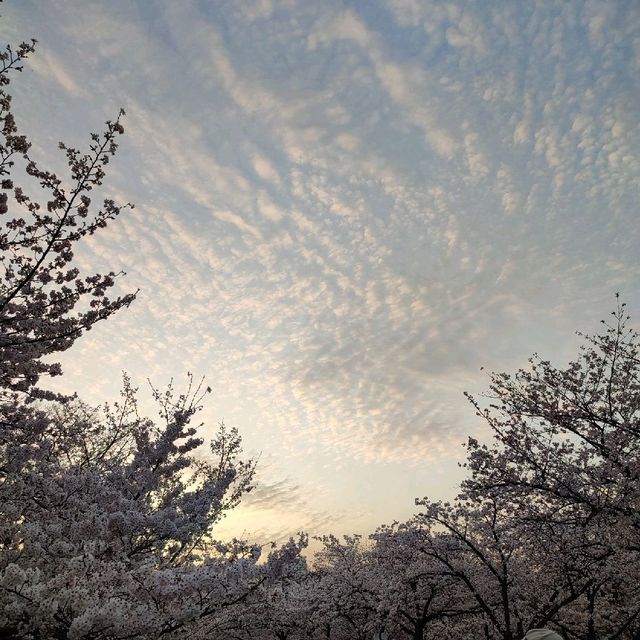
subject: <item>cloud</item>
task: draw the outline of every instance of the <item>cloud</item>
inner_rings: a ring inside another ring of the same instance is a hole
[[[482,24],[474,19],[469,12],[465,12],[460,18],[455,26],[449,27],[446,31],[446,37],[447,43],[454,47],[469,48],[474,55],[484,55],[487,50],[486,40],[487,38]]]
[[[417,26],[421,24],[424,17],[424,4],[417,0],[389,0],[388,7],[397,23],[402,27]]]
[[[254,168],[259,177],[268,182],[276,184],[276,185],[280,183],[280,177],[270,161],[265,157],[257,153],[252,156]]]
[[[257,239],[261,238],[259,231],[254,227],[243,220],[242,217],[230,211],[213,210],[213,215],[218,219],[233,225],[238,229],[244,233],[249,233]]]
[[[37,54],[29,57],[29,68],[41,77],[45,81],[54,81],[66,92],[76,97],[81,96],[85,93],[67,67],[50,51],[39,48]]]
[[[286,479],[273,482],[259,480],[255,488],[244,496],[241,506],[223,520],[216,529],[216,535],[222,539],[233,537],[243,538],[265,544],[271,542],[282,544],[299,531],[317,535],[335,530],[345,518],[346,513],[319,510],[316,505],[321,494],[310,490],[310,486],[303,489]]]
[[[351,10],[344,10],[336,15],[329,21],[321,25],[309,36],[308,43],[312,50],[321,44],[325,46],[337,41],[344,40],[350,41],[364,50],[369,57],[376,77],[392,99],[400,106],[411,123],[424,131],[425,138],[436,152],[446,158],[451,158],[457,148],[457,143],[449,132],[439,125],[437,116],[428,106],[427,94],[429,83],[427,76],[422,70],[415,66],[400,65],[388,59],[379,40]]]
[[[47,56],[28,83],[70,108],[54,137],[64,139],[92,129],[119,100],[127,98],[127,133],[105,190],[138,205],[75,254],[87,270],[125,267],[129,273],[124,289],[142,287],[133,308],[92,331],[64,358],[67,388],[87,386],[92,400],[116,395],[120,369],[159,384],[184,370],[206,373],[216,395],[206,424],[222,416],[241,428],[251,449],[273,456],[282,469],[268,472],[232,528],[282,536],[302,525],[348,527],[356,520],[335,507],[336,475],[354,470],[354,486],[393,464],[411,474],[460,456],[459,442],[479,427],[460,392],[484,387],[478,368],[509,370],[523,363],[529,352],[568,354],[567,334],[592,327],[616,289],[638,294],[636,200],[634,186],[640,177],[636,96],[639,42],[631,27],[638,10],[570,1],[559,5],[491,5],[476,14],[463,2],[440,3],[393,0],[378,14],[366,2],[351,10],[338,3],[169,4],[161,8],[124,3],[112,12],[74,0],[55,12],[16,10],[15,24],[37,28]],[[47,104],[32,100],[24,116],[37,138],[53,136]],[[68,94],[98,77],[81,101],[68,101]]]

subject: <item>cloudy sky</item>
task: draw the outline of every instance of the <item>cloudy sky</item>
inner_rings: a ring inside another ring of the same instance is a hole
[[[593,331],[613,307],[616,290],[640,318],[640,157],[640,4],[634,1],[446,2],[423,0],[255,0],[178,1],[9,0],[1,6],[4,38],[14,41],[35,36],[39,41],[37,53],[13,86],[20,127],[33,138],[35,154],[55,168],[62,166],[57,141],[84,146],[88,134],[125,107],[127,132],[108,180],[108,194],[137,207],[83,246],[77,257],[86,270],[125,269],[124,291],[141,288],[136,304],[85,336],[63,359],[66,375],[58,384],[92,402],[116,398],[122,369],[144,388],[147,377],[159,386],[190,371],[206,377],[213,390],[203,415],[210,433],[220,419],[241,429],[248,452],[260,455],[260,487],[221,530],[265,540],[305,529],[311,533],[363,531],[411,513],[415,496],[451,497],[466,436],[484,431],[461,392],[482,392],[487,384],[486,370],[514,370],[534,351],[563,363],[576,351],[575,330]]]

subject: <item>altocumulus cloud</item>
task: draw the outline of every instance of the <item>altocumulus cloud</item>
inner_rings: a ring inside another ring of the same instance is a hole
[[[367,3],[282,1],[245,3],[85,3],[78,0],[54,7],[35,2],[8,3],[5,12],[14,32],[40,39],[39,56],[21,82],[15,99],[25,106],[23,128],[48,139],[76,141],[122,105],[128,110],[128,134],[110,184],[121,199],[136,202],[136,210],[89,244],[80,259],[88,268],[125,267],[129,284],[143,290],[133,309],[88,335],[64,363],[70,389],[90,379],[89,400],[113,395],[121,368],[159,383],[188,369],[206,374],[216,393],[209,417],[225,415],[270,462],[245,513],[275,513],[287,504],[292,517],[281,527],[270,515],[257,529],[283,536],[294,521],[327,528],[336,516],[346,530],[355,523],[356,500],[348,487],[336,490],[350,467],[375,488],[379,469],[402,467],[428,483],[442,461],[460,456],[459,444],[475,424],[460,392],[484,387],[478,368],[512,369],[531,352],[569,354],[563,338],[576,328],[588,330],[609,308],[613,291],[621,290],[633,311],[638,309],[637,212],[640,136],[637,95],[640,66],[640,9],[636,3],[565,2],[555,5],[377,0]],[[56,105],[55,136],[47,115],[52,95]],[[372,506],[358,499],[358,518]],[[410,507],[413,495],[395,497]]]

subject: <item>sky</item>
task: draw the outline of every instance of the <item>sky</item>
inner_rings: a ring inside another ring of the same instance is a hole
[[[535,352],[563,365],[581,342],[575,331],[593,332],[614,307],[618,290],[636,322],[640,316],[640,80],[640,4],[634,1],[446,2],[427,0],[252,0],[182,1],[8,0],[0,7],[2,36],[9,41],[37,38],[37,52],[11,86],[19,127],[32,138],[34,156],[64,174],[58,141],[86,147],[89,135],[124,107],[126,133],[105,184],[105,194],[137,206],[77,250],[78,264],[87,272],[124,269],[120,291],[141,290],[134,304],[81,338],[61,359],[66,374],[54,384],[93,403],[116,399],[124,370],[146,394],[147,384],[184,386],[188,370],[213,388],[202,414],[204,434],[213,434],[220,419],[240,429],[247,454],[259,456],[258,487],[219,528],[219,536],[242,535],[258,541],[281,540],[302,529],[313,535],[372,531],[377,525],[412,515],[415,497],[451,498],[460,479],[466,437],[489,437],[462,392],[481,393],[488,388],[488,371],[515,371]]]

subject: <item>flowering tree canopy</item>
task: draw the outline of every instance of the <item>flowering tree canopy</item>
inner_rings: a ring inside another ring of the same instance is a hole
[[[492,374],[490,394],[479,399],[469,396],[480,417],[489,423],[494,435],[493,442],[483,443],[471,437],[468,442],[467,475],[455,500],[445,503],[425,498],[416,501],[421,511],[408,522],[379,528],[366,549],[358,538],[326,539],[318,576],[319,584],[331,585],[319,593],[325,613],[320,624],[312,625],[318,636],[336,640],[368,633],[367,637],[424,639],[439,636],[460,640],[476,636],[492,640],[520,640],[529,629],[548,627],[573,640],[636,640],[640,635],[640,554],[638,514],[640,509],[640,430],[640,335],[630,327],[624,304],[619,304],[599,334],[585,337],[578,359],[561,369],[535,356],[529,367],[514,374]]]
[[[60,143],[60,148],[66,155],[70,175],[66,181],[38,165],[29,155],[31,145],[26,136],[20,135],[11,106],[11,97],[7,92],[11,72],[21,70],[23,61],[34,51],[35,41],[20,44],[15,51],[9,46],[0,55],[0,259],[1,266],[0,291],[0,382],[3,389],[29,392],[42,397],[43,391],[35,387],[41,375],[59,375],[60,367],[57,363],[43,360],[45,356],[68,349],[83,332],[132,302],[136,294],[130,294],[112,299],[107,294],[118,274],[113,272],[83,276],[73,261],[75,244],[85,236],[93,234],[118,216],[123,208],[108,198],[103,200],[101,208],[94,208],[89,194],[104,181],[106,166],[117,151],[117,137],[125,131],[121,122],[122,110],[115,121],[108,121],[102,134],[92,133],[87,153]],[[28,193],[37,189],[43,192],[44,201],[39,202]],[[19,179],[16,175],[19,167],[25,172]]]
[[[68,349],[83,332],[133,301],[135,294],[110,299],[107,294],[118,274],[82,276],[74,263],[73,245],[117,217],[122,208],[109,199],[92,214],[89,193],[103,182],[106,166],[117,149],[116,137],[123,133],[121,117],[106,123],[104,134],[92,134],[88,154],[62,144],[70,171],[69,185],[29,158],[30,143],[18,132],[8,92],[9,77],[34,50],[35,41],[0,54],[0,118],[3,126],[0,147],[0,259],[3,268],[0,283],[0,636],[27,638],[154,638],[181,634],[186,627],[203,638],[230,633],[243,626],[239,608],[246,614],[264,602],[266,591],[292,571],[299,573],[305,562],[299,556],[305,537],[272,551],[261,563],[262,547],[235,540],[225,543],[215,540],[212,527],[252,488],[256,462],[242,459],[241,440],[237,430],[221,425],[204,453],[204,442],[192,420],[206,391],[190,377],[188,391],[179,395],[171,386],[164,392],[153,390],[160,417],[158,422],[139,416],[136,390],[125,376],[121,401],[98,411],[73,397],[50,393],[38,384],[41,375],[59,375],[60,366],[43,358]],[[47,194],[44,208],[27,191],[39,187]],[[14,176],[22,165],[25,172],[22,183]]]

